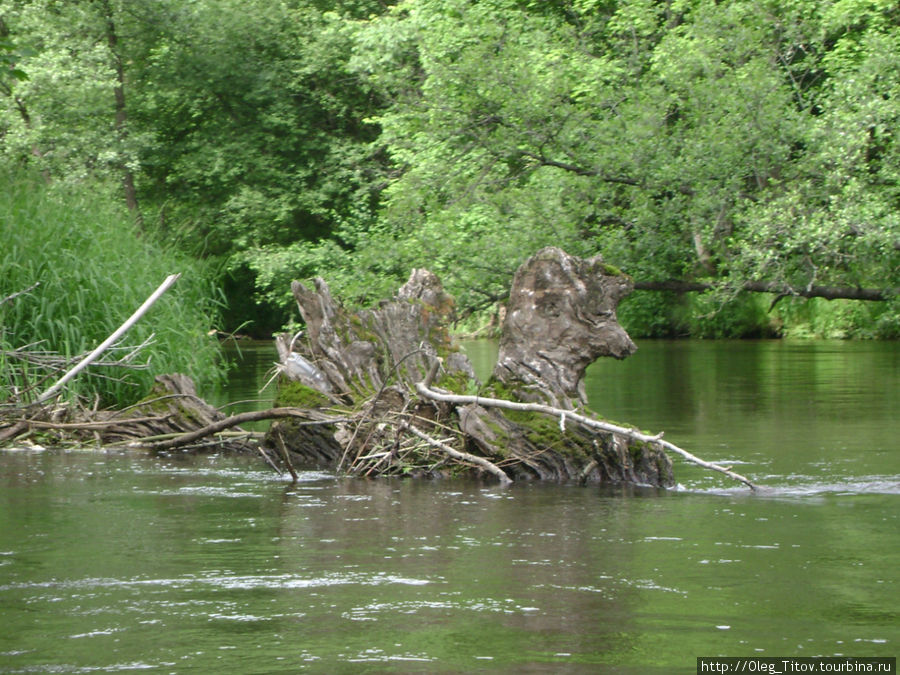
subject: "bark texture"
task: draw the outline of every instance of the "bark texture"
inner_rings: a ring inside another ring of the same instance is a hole
[[[397,474],[438,475],[463,473],[492,474],[504,480],[538,479],[620,482],[665,486],[674,484],[670,459],[656,443],[639,442],[625,434],[602,432],[562,416],[497,407],[495,400],[538,401],[558,410],[583,410],[585,402],[583,382],[585,368],[600,355],[623,358],[637,349],[616,320],[616,305],[631,289],[631,280],[596,258],[582,260],[550,247],[530,258],[515,275],[502,336],[498,363],[488,383],[478,382],[467,356],[452,343],[448,330],[455,305],[436,276],[426,270],[415,270],[396,296],[373,309],[348,312],[332,296],[324,280],[316,279],[311,289],[295,281],[292,290],[306,325],[305,334],[277,337],[282,374],[276,405],[310,408],[335,417],[334,424],[305,425],[293,418],[273,423],[266,442],[290,452],[295,464],[321,466],[361,475]]]
[[[572,407],[571,398],[581,405],[587,404],[583,386],[586,367],[602,355],[621,359],[635,352],[637,348],[617,321],[616,310],[618,303],[633,290],[633,280],[604,263],[599,256],[586,260],[570,256],[560,249],[551,247],[541,250],[522,265],[514,276],[500,342],[498,361],[493,374],[499,381],[515,385],[520,398],[543,398],[563,407]]]

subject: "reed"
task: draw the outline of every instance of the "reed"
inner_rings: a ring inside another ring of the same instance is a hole
[[[34,176],[0,170],[0,300],[40,282],[36,288],[0,304],[0,403],[25,390],[37,396],[41,380],[54,376],[44,365],[23,361],[20,351],[28,345],[28,353],[55,352],[69,361],[90,350],[114,331],[170,273],[182,272],[181,279],[125,337],[122,344],[137,345],[149,340],[132,363],[143,368],[116,368],[102,365],[92,366],[73,381],[65,394],[92,400],[98,397],[103,405],[125,405],[141,398],[151,388],[155,374],[178,371],[190,375],[201,388],[214,383],[222,376],[217,342],[207,334],[217,318],[221,298],[209,270],[163,245],[138,236],[129,216],[107,185],[47,185]],[[126,353],[121,349],[110,357],[121,357]]]

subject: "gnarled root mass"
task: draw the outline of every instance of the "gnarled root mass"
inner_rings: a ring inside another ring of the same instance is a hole
[[[435,275],[423,269],[415,270],[396,296],[373,309],[350,313],[333,298],[324,279],[315,279],[312,289],[296,282],[291,287],[306,325],[304,334],[277,336],[282,373],[276,404],[316,410],[334,418],[312,426],[293,418],[273,422],[265,444],[280,449],[294,464],[319,466],[361,476],[392,475],[444,476],[468,473],[492,476],[503,483],[526,479],[570,480],[662,486],[674,486],[672,464],[663,447],[676,448],[660,438],[604,422],[584,409],[583,371],[601,354],[623,358],[637,349],[616,320],[616,305],[631,289],[631,280],[597,258],[582,260],[550,247],[530,258],[515,275],[502,335],[498,363],[487,383],[478,381],[466,356],[453,345],[448,332],[454,304]]]

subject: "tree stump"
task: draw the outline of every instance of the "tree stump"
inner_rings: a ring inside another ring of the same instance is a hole
[[[333,298],[324,280],[316,279],[311,289],[295,281],[291,288],[306,326],[302,335],[276,337],[282,373],[275,405],[303,407],[336,418],[332,425],[305,425],[293,418],[272,423],[266,443],[291,453],[295,465],[310,465],[361,475],[423,475],[493,474],[503,482],[526,479],[567,480],[673,486],[672,464],[659,445],[624,433],[602,431],[576,418],[587,415],[583,381],[586,367],[600,356],[626,357],[637,349],[615,318],[618,302],[633,289],[631,280],[596,257],[583,261],[553,247],[541,250],[522,265],[515,276],[500,341],[500,358],[487,383],[478,381],[467,357],[452,341],[448,328],[453,319],[454,303],[434,274],[417,268],[395,297],[372,309],[350,312]],[[518,403],[518,410],[497,406],[498,399]]]

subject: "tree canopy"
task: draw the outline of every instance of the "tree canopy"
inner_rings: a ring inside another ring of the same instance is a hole
[[[466,312],[489,309],[501,298],[517,265],[535,251],[551,243],[585,258],[599,253],[648,288],[713,289],[686,304],[670,296],[636,297],[631,308],[634,324],[651,335],[683,330],[735,335],[753,331],[734,317],[752,313],[751,325],[805,321],[799,298],[818,288],[868,289],[886,301],[851,311],[841,304],[836,321],[873,335],[899,335],[900,161],[896,131],[900,122],[900,8],[882,0],[723,1],[701,0],[430,0],[317,2],[313,0],[85,0],[0,0],[0,153],[7,165],[35,165],[52,181],[115,180],[142,233],[177,243],[190,254],[220,259],[233,325],[248,319],[271,329],[288,320],[291,279],[325,275],[336,292],[361,304],[391,293],[413,267],[427,267],[440,276]],[[773,293],[759,306],[737,294],[747,289]]]

